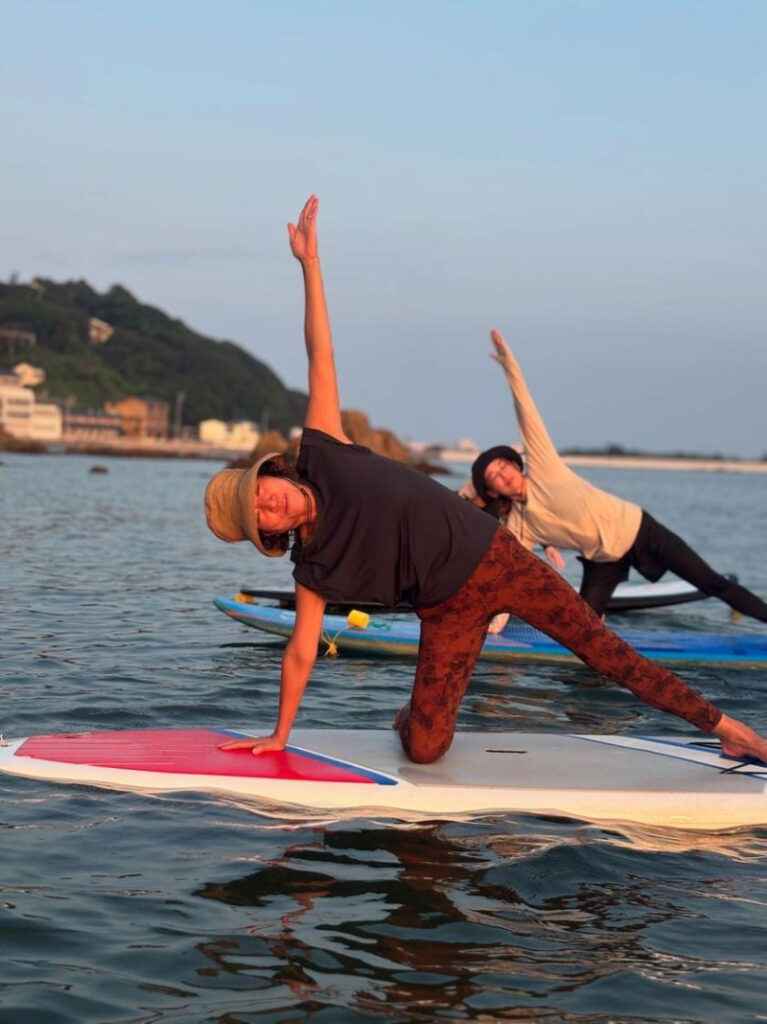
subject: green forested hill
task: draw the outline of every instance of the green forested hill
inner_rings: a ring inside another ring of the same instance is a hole
[[[84,281],[59,283],[39,278],[34,287],[13,283],[0,285],[0,326],[35,331],[37,345],[10,353],[0,337],[0,370],[23,360],[46,369],[46,386],[51,396],[64,399],[71,397],[76,408],[101,408],[105,399],[135,394],[162,398],[170,403],[172,412],[177,392],[184,391],[183,422],[192,425],[208,417],[262,421],[283,431],[303,421],[307,395],[286,388],[267,366],[230,341],[215,341],[192,330],[181,321],[135,299],[127,290],[117,284],[101,295]],[[89,337],[89,317],[96,317],[110,324],[116,331],[105,344],[93,344]]]

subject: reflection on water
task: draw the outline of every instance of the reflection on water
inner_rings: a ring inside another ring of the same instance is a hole
[[[288,985],[297,999],[325,1004],[333,992],[342,992],[360,1011],[385,1006],[395,1019],[415,1004],[437,1016],[478,1011],[516,1017],[523,1007],[544,1009],[549,999],[577,1007],[582,992],[600,991],[601,1013],[588,1019],[607,1019],[621,1004],[620,985],[629,981],[635,988],[638,1009],[657,976],[674,976],[689,1000],[696,991],[703,995],[701,972],[722,976],[737,966],[731,954],[725,962],[693,953],[687,947],[702,918],[696,906],[709,890],[697,877],[669,886],[658,857],[645,857],[624,836],[616,847],[613,837],[591,828],[569,835],[553,823],[547,830],[531,832],[500,822],[458,826],[335,828],[286,847],[281,856],[230,880],[206,882],[195,894],[239,909],[240,936],[215,945],[215,971],[256,974],[268,986]],[[729,840],[698,836],[694,845],[679,835],[679,845],[666,836],[664,846],[674,858],[693,849],[723,853]],[[765,837],[753,839],[752,857],[765,855]],[[663,940],[664,927],[674,923],[676,949]],[[763,960],[751,955],[751,967],[764,967]]]

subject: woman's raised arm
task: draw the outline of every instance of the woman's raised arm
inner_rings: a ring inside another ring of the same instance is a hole
[[[309,398],[305,422],[305,426],[320,430],[348,443],[342,427],[331,331],[324,290],[317,244],[316,222],[319,202],[316,196],[311,196],[303,208],[296,224],[287,224],[291,249],[302,268],[305,293],[305,319],[304,328],[309,370]]]
[[[518,363],[500,332],[492,329],[491,338],[495,351],[491,357],[503,368],[511,390],[524,449],[528,474],[557,465],[564,465],[551,439],[527,386]]]

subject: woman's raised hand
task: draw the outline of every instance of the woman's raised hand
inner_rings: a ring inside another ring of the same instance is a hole
[[[558,549],[552,546],[547,546],[544,550],[546,558],[553,568],[560,570],[565,569],[565,561]]]
[[[315,260],[317,255],[316,221],[319,202],[318,197],[311,195],[305,204],[299,216],[297,224],[288,223],[288,230],[291,249],[295,257],[302,262]]]
[[[496,351],[490,356],[505,369],[514,364],[514,358],[508,345],[499,331],[493,329],[491,332],[491,339]]]

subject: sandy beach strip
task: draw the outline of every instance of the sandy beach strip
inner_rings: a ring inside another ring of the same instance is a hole
[[[569,467],[596,467],[603,468],[714,472],[755,473],[767,473],[767,460],[743,460],[636,456],[624,455],[620,456],[596,455],[567,455],[562,458]]]

